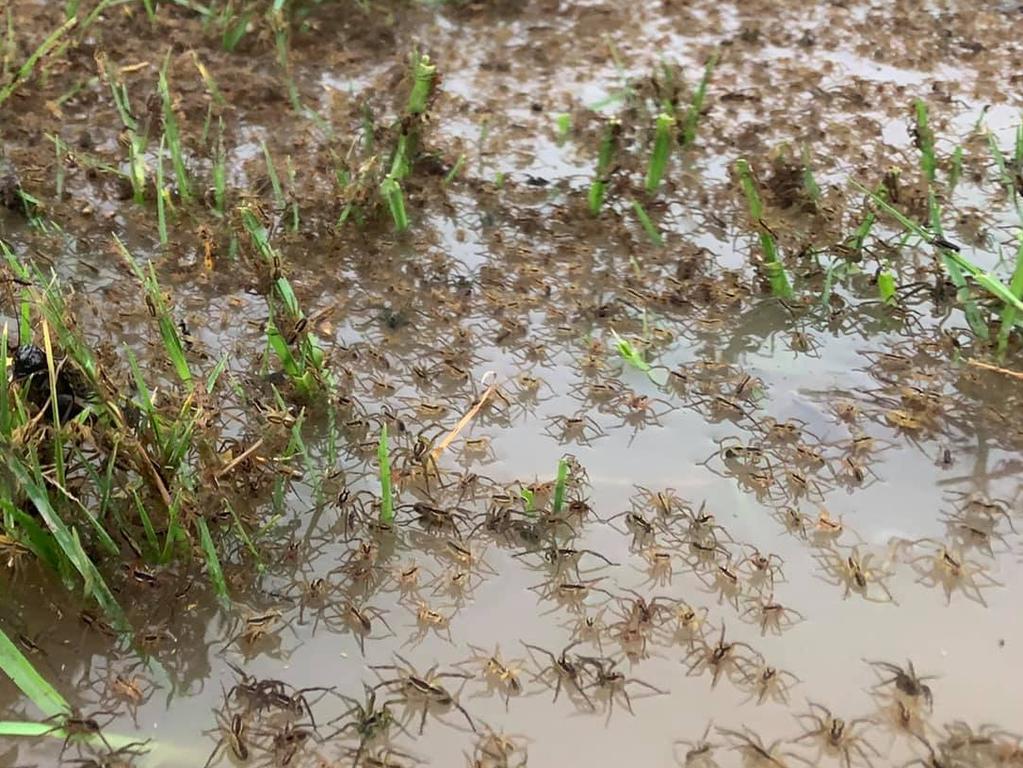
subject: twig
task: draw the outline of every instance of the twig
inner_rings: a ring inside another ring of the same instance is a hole
[[[1012,378],[1023,380],[1023,373],[1009,369],[996,366],[976,360],[967,360],[968,364],[978,368],[1003,374]]]
[[[496,374],[492,371],[488,371],[481,381],[485,381],[492,373],[495,377],[495,381],[489,385],[482,395],[462,417],[455,426],[437,445],[431,452],[431,458],[435,461],[450,443],[454,441],[458,436],[477,414],[493,393],[497,387]]]
[[[234,459],[227,465],[215,473],[215,478],[219,480],[224,476],[228,474],[238,465],[251,455],[255,451],[262,446],[264,439],[260,438],[251,446]]]

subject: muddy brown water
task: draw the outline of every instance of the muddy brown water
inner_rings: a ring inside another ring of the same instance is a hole
[[[902,168],[905,207],[924,201],[911,129],[912,99],[927,99],[943,159],[962,143],[965,173],[955,193],[943,196],[947,234],[988,269],[1012,251],[1019,223],[995,177],[978,120],[1008,149],[1019,121],[1022,13],[1017,3],[911,2],[466,3],[462,4],[340,3],[315,9],[292,38],[291,66],[302,101],[321,116],[306,120],[291,110],[269,32],[252,31],[230,55],[187,9],[161,6],[156,30],[118,5],[102,14],[81,42],[0,112],[5,154],[54,227],[31,226],[18,213],[0,211],[0,234],[19,255],[51,267],[73,289],[80,327],[123,377],[125,344],[146,360],[152,381],[173,384],[139,291],[110,246],[116,232],[138,258],[150,258],[194,339],[191,361],[206,372],[225,354],[230,362],[213,433],[238,453],[263,438],[262,457],[196,500],[212,516],[227,496],[258,537],[259,562],[236,540],[223,555],[233,604],[218,604],[196,565],[160,570],[155,588],[108,568],[137,632],[134,648],[81,621],[82,603],[32,567],[3,573],[2,627],[31,641],[37,666],[82,712],[103,712],[104,731],[151,741],[136,765],[191,766],[239,764],[351,765],[359,736],[332,722],[394,671],[369,668],[407,659],[416,670],[465,673],[439,680],[465,709],[431,705],[420,734],[420,705],[402,702],[393,685],[377,691],[404,726],[368,743],[362,757],[389,765],[890,765],[944,758],[942,765],[998,765],[1020,760],[1021,701],[1020,381],[967,364],[989,358],[958,312],[908,289],[900,309],[879,305],[871,276],[882,257],[905,286],[930,278],[931,258],[884,225],[858,274],[835,278],[828,307],[820,306],[827,268],[865,210],[849,179],[875,185],[892,166]],[[99,51],[120,68],[139,111],[156,83],[156,51],[169,43],[185,143],[197,178],[209,168],[199,137],[209,104],[188,51],[197,50],[222,89],[231,203],[257,198],[272,209],[260,141],[264,141],[301,213],[298,232],[289,231],[290,211],[274,214],[274,242],[351,404],[312,402],[302,416],[306,455],[284,460],[288,431],[255,406],[273,400],[263,369],[265,306],[252,260],[231,254],[231,226],[201,208],[172,216],[170,248],[160,249],[153,205],[134,206],[108,177],[68,165],[63,200],[55,196],[52,136],[123,166],[116,114],[93,58]],[[376,113],[381,138],[407,93],[406,54],[415,45],[430,53],[442,76],[423,141],[442,169],[419,169],[408,185],[411,231],[396,236],[386,221],[342,228],[332,162],[358,140],[364,107]],[[398,499],[466,510],[457,532],[424,530],[402,506],[394,533],[349,526],[337,493],[377,492],[374,440],[385,412],[400,475],[423,428],[432,437],[450,430],[492,380],[501,390],[438,460],[443,484],[405,478]],[[630,212],[646,166],[651,73],[678,66],[684,102],[712,51],[721,52],[695,146],[674,155],[667,182],[647,206],[666,242],[653,248]],[[786,306],[771,297],[750,265],[756,241],[729,168],[742,155],[759,171],[773,226],[787,254],[817,246],[822,256],[789,260],[803,300]],[[590,510],[552,528],[559,546],[581,550],[579,571],[546,563],[518,490],[553,478],[566,452],[585,470],[568,492]],[[227,695],[239,680],[232,666],[307,692],[318,729],[294,750],[272,746],[290,718]],[[629,699],[592,684],[598,663],[584,662],[585,696],[565,685],[556,702],[542,647],[554,652],[579,639],[570,653],[617,660]],[[639,160],[625,152],[598,220],[584,210],[604,117],[618,114]],[[9,8],[23,54],[59,22],[57,8],[16,1]],[[0,745],[0,765],[54,765],[62,745],[50,738]],[[814,212],[786,193],[803,145],[809,148],[824,198]],[[871,660],[906,666],[910,659],[934,697],[900,691]],[[647,343],[653,377],[624,364],[614,351],[612,331]],[[0,720],[39,717],[6,679],[0,682]],[[237,713],[245,720],[248,761],[234,755],[219,726]],[[472,646],[509,662],[521,690],[488,675]],[[813,732],[817,704],[847,722],[844,740]],[[514,533],[475,527],[502,505],[520,510]],[[239,640],[246,618],[279,611],[267,638]],[[203,268],[198,226],[208,226],[218,247],[212,271]],[[630,613],[637,593],[659,605],[640,627]],[[116,676],[139,684],[142,702],[116,693]],[[723,629],[734,654],[715,667],[714,650]],[[583,599],[556,594],[562,582],[590,584]],[[372,629],[360,633],[345,604],[362,607]],[[782,687],[757,687],[764,667],[778,669]],[[756,573],[751,554],[770,555],[771,577]],[[685,604],[700,618],[692,633],[677,618]],[[620,514],[629,510],[653,523],[648,535]],[[320,601],[306,593],[318,577],[331,591]],[[558,136],[555,115],[570,115],[569,136]],[[772,752],[760,755],[736,734],[744,732]],[[95,754],[72,743],[64,762]],[[486,729],[517,745],[505,755]],[[673,500],[668,515],[658,511],[656,491]],[[463,155],[460,173],[448,184],[441,179]],[[470,472],[481,476],[473,491],[459,484]],[[1020,368],[1015,348],[1001,365]],[[713,750],[695,751],[705,731]]]

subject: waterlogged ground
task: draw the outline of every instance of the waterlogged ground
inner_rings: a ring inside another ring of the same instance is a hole
[[[188,501],[215,529],[232,602],[215,599],[198,548],[194,562],[159,568],[133,557],[102,567],[137,631],[117,638],[93,604],[80,601],[34,563],[12,559],[4,572],[0,624],[66,697],[110,734],[148,742],[146,755],[117,754],[125,764],[150,765],[511,765],[1010,765],[1022,761],[1023,701],[1016,690],[1023,649],[1019,379],[975,364],[1021,368],[1016,340],[1001,360],[971,333],[926,244],[916,248],[883,216],[859,249],[850,244],[870,208],[849,181],[884,186],[899,209],[925,223],[928,199],[914,136],[913,99],[926,100],[941,162],[935,187],[947,239],[1007,281],[1021,223],[997,171],[989,137],[1011,157],[1020,108],[1020,3],[587,2],[438,4],[327,3],[293,26],[286,70],[260,14],[232,54],[194,8],[161,5],[152,28],[140,4],[110,6],[0,111],[0,131],[9,172],[40,204],[33,214],[0,209],[0,235],[20,258],[57,272],[84,334],[128,393],[127,347],[143,359],[150,385],[174,390],[157,329],[112,237],[152,264],[188,334],[190,364],[204,375],[228,359],[202,440],[219,459]],[[170,196],[169,246],[160,246],[152,187],[138,205],[126,180],[100,167],[128,168],[108,79],[117,70],[139,121],[161,122],[156,76],[168,46],[171,89],[197,196],[211,183],[216,127],[223,120],[229,209],[259,205],[336,385],[303,403],[266,359],[266,276],[236,215]],[[339,185],[337,170],[386,161],[388,132],[409,92],[407,53],[427,51],[441,76],[406,193],[410,231],[395,234],[387,210],[335,226],[347,203],[373,201]],[[652,198],[642,191],[657,98],[688,103],[705,61],[719,52],[694,144],[674,153],[665,183]],[[732,166],[739,156],[752,164],[796,291],[780,302],[757,270],[758,244]],[[63,19],[51,4],[9,4],[18,63]],[[621,120],[622,141],[600,217],[586,209],[598,147],[608,116]],[[377,528],[377,443],[387,423],[398,499],[397,527]],[[61,754],[61,738],[0,744],[0,765],[53,765]],[[0,681],[0,720],[40,718],[7,679]],[[118,765],[99,747],[70,743],[61,756],[66,764]],[[376,729],[352,707],[368,705],[369,685],[398,722]],[[881,303],[874,274],[883,266],[896,275],[898,303]],[[642,351],[651,371],[628,365],[615,350],[615,332]],[[571,456],[563,510],[551,512],[559,459]],[[641,200],[665,242],[656,248],[636,218],[631,200]],[[476,416],[432,464],[429,454],[470,409]],[[14,334],[18,294],[8,282],[1,309]],[[809,164],[823,193],[813,201],[802,178]],[[283,192],[277,200],[260,142],[272,158]],[[212,75],[223,102],[211,95],[196,62]],[[962,176],[952,185],[954,149],[962,147]]]

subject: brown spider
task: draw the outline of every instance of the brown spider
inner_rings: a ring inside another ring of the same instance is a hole
[[[810,729],[795,740],[797,743],[805,740],[815,740],[819,749],[814,764],[819,763],[821,756],[825,754],[840,759],[845,768],[851,768],[854,762],[861,762],[869,768],[874,766],[867,752],[879,758],[882,754],[860,734],[855,731],[860,724],[873,724],[872,718],[857,718],[849,721],[833,716],[829,709],[817,703],[809,702],[810,712],[799,715],[799,719],[811,721]]]
[[[844,586],[843,598],[848,598],[851,593],[856,593],[869,602],[886,603],[896,603],[884,580],[890,574],[888,570],[871,565],[876,556],[873,552],[860,556],[858,546],[853,546],[845,557],[835,551],[827,550],[814,556],[823,568],[825,581],[835,586]]]
[[[712,670],[712,687],[716,687],[722,673],[731,678],[736,675],[742,677],[747,673],[743,668],[761,661],[759,653],[749,644],[741,641],[725,642],[726,628],[723,622],[718,641],[712,645],[702,639],[702,647],[693,649],[683,662],[687,663],[692,656],[697,657],[688,667],[688,674],[693,675],[702,673],[706,669]],[[745,657],[738,653],[738,649],[745,649],[749,655]]]
[[[741,615],[743,618],[748,617],[760,624],[761,635],[765,636],[769,630],[773,635],[780,635],[787,629],[804,620],[804,616],[798,611],[775,601],[772,593],[767,599],[760,597],[747,599],[748,607]]]
[[[926,538],[915,542],[908,542],[909,548],[924,542],[934,545],[934,551],[908,560],[910,565],[918,574],[917,582],[930,587],[941,586],[945,594],[947,604],[951,603],[952,594],[956,591],[960,592],[968,599],[986,607],[987,603],[983,595],[982,589],[1004,585],[987,573],[983,565],[965,558],[960,552],[941,543]]]

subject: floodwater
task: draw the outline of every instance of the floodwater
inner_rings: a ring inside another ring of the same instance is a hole
[[[0,210],[0,236],[22,257],[52,268],[72,288],[79,327],[128,388],[127,346],[147,362],[147,377],[172,392],[174,372],[161,360],[159,332],[111,241],[117,233],[137,257],[151,259],[192,339],[190,361],[205,374],[225,355],[229,363],[205,441],[227,463],[255,445],[251,455],[193,492],[190,504],[220,530],[231,604],[217,602],[197,559],[164,569],[131,560],[157,577],[151,586],[115,563],[103,567],[137,631],[130,642],[81,619],[87,605],[32,564],[4,572],[0,623],[72,704],[103,722],[105,732],[151,741],[136,765],[352,765],[361,740],[349,712],[372,685],[399,722],[357,752],[364,765],[798,765],[1006,765],[1021,762],[1023,638],[1020,380],[970,362],[1020,369],[1017,343],[998,361],[949,301],[936,302],[931,250],[900,247],[901,233],[882,220],[855,261],[842,249],[867,210],[851,179],[870,187],[900,167],[900,205],[913,216],[927,216],[911,117],[914,98],[928,101],[944,178],[955,146],[964,147],[961,182],[941,192],[946,236],[981,266],[1009,273],[1020,223],[997,178],[980,123],[1009,154],[1020,115],[1022,6],[1015,2],[547,2],[462,4],[342,3],[312,11],[291,37],[290,70],[311,119],[292,110],[269,32],[255,30],[230,54],[187,8],[161,6],[155,31],[141,9],[109,8],[62,64],[0,111],[5,153],[53,226],[30,226],[19,213]],[[167,42],[185,143],[197,178],[210,172],[201,134],[208,111],[224,120],[231,204],[259,200],[273,222],[273,241],[339,385],[332,399],[276,406],[265,363],[263,279],[236,220],[219,220],[200,204],[172,215],[170,246],[160,248],[153,204],[135,205],[112,180],[65,158],[64,198],[56,197],[53,134],[77,151],[125,164],[109,88],[96,78],[96,53],[120,68],[141,114]],[[381,141],[407,93],[407,51],[428,51],[442,76],[422,141],[429,157],[408,180],[409,233],[393,234],[388,218],[338,229],[337,161],[361,145],[365,110],[375,115]],[[670,93],[669,67],[685,104],[712,52],[720,52],[694,146],[675,152],[666,182],[646,206],[666,244],[651,246],[629,204],[640,197],[657,94]],[[798,287],[795,301],[777,301],[752,266],[757,240],[730,168],[742,156],[758,171],[770,221]],[[605,117],[623,121],[622,150],[600,218],[585,209]],[[398,491],[398,526],[374,528],[378,432],[387,422]],[[235,687],[242,674],[305,692],[301,713],[250,703]],[[55,738],[0,744],[0,765],[54,765],[62,744]],[[13,2],[12,17],[35,44],[60,21],[58,8]],[[564,513],[528,513],[520,490],[533,488],[535,509],[548,510],[559,458],[573,456]],[[6,679],[0,681],[0,721],[39,717]],[[274,211],[261,140],[299,212]],[[483,407],[432,466],[421,458],[487,393]],[[873,275],[882,263],[898,275],[900,305],[880,304]],[[810,205],[797,180],[804,146],[824,196]],[[644,350],[649,376],[617,356],[613,331]],[[435,680],[429,707],[393,680],[404,673]],[[212,108],[189,50],[196,50],[228,104]],[[559,679],[549,656],[567,647],[582,685]],[[100,754],[73,742],[61,756],[69,764]],[[416,502],[453,513],[433,527],[424,520]],[[225,734],[235,714],[244,725],[244,749]],[[871,662],[915,668],[920,684]],[[203,238],[216,244],[211,267],[203,266]]]

